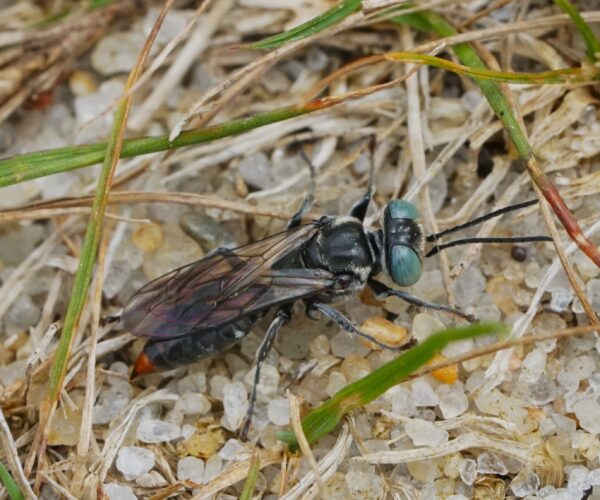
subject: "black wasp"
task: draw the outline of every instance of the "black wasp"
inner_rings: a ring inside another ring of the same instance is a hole
[[[414,284],[421,276],[423,258],[450,246],[473,242],[539,241],[548,237],[464,239],[435,247],[426,255],[424,242],[437,240],[441,235],[472,225],[505,212],[533,204],[536,200],[496,211],[458,227],[426,238],[415,205],[405,200],[391,200],[384,209],[380,229],[368,228],[363,223],[373,194],[370,189],[355,205],[348,216],[325,216],[302,225],[302,218],[311,208],[313,200],[312,194],[307,197],[298,212],[291,218],[285,231],[262,240],[233,249],[219,249],[200,260],[174,270],[145,285],[130,298],[122,313],[123,326],[135,335],[150,338],[133,367],[133,375],[178,367],[221,352],[247,335],[253,324],[271,309],[277,310],[257,354],[255,378],[248,415],[252,413],[261,366],[283,324],[290,319],[293,302],[303,300],[308,316],[322,314],[350,333],[361,336],[383,347],[387,347],[355,326],[352,321],[329,304],[353,295],[369,285],[377,298],[395,296],[415,305],[446,311],[466,317],[463,313],[446,306],[427,303],[405,292],[393,289],[374,278],[383,271],[397,286],[404,287]]]

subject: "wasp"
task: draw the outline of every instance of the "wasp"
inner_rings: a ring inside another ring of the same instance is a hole
[[[493,241],[502,242],[547,241],[549,237],[537,236],[518,238],[468,238],[436,246],[429,253],[425,253],[426,240],[437,241],[442,235],[473,225],[511,210],[534,204],[536,200],[501,209],[452,229],[426,237],[416,205],[404,200],[392,200],[384,207],[380,228],[367,227],[364,222],[373,193],[372,177],[367,193],[353,207],[347,216],[323,216],[304,224],[302,220],[313,204],[314,197],[310,194],[289,222],[286,230],[262,240],[233,249],[220,248],[199,260],[174,270],[152,281],[136,292],[127,303],[122,314],[123,324],[132,334],[150,339],[134,364],[133,376],[188,364],[220,352],[238,342],[249,333],[253,325],[271,309],[276,311],[257,353],[254,386],[250,397],[248,415],[242,434],[247,431],[255,400],[261,367],[281,328],[291,317],[293,304],[301,300],[309,317],[325,316],[350,333],[362,337],[385,348],[389,347],[363,331],[331,305],[370,287],[378,299],[394,296],[415,305],[444,311],[472,320],[469,316],[451,307],[426,302],[403,291],[388,286],[376,278],[380,273],[388,276],[398,287],[407,287],[417,282],[421,276],[424,258],[456,244]]]

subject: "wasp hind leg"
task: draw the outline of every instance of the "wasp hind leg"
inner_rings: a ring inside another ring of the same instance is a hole
[[[249,405],[243,426],[239,436],[246,440],[252,417],[257,396],[257,387],[260,380],[260,374],[263,363],[271,349],[276,338],[282,326],[290,319],[291,315],[289,308],[282,308],[277,312],[266,333],[257,353],[256,360],[256,366],[251,394],[250,396]]]
[[[307,314],[312,318],[313,313],[317,311],[338,324],[343,329],[349,333],[363,338],[385,349],[393,351],[399,351],[404,350],[406,346],[391,346],[381,342],[372,336],[360,330],[350,319],[334,308],[319,302],[311,302],[307,308]]]

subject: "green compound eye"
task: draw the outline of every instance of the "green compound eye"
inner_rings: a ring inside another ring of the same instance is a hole
[[[388,203],[387,208],[389,214],[392,219],[408,219],[415,220],[419,218],[419,214],[417,208],[411,203],[407,201],[398,199],[399,200],[393,200]]]
[[[391,248],[390,256],[389,269],[391,277],[396,284],[400,286],[410,286],[418,281],[422,272],[422,264],[417,253],[408,246],[398,245]]]

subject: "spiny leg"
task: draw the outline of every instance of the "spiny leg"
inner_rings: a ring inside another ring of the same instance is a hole
[[[316,189],[316,173],[315,168],[311,161],[306,154],[303,149],[300,149],[300,155],[307,164],[310,171],[310,183],[309,192],[304,199],[302,205],[289,221],[287,227],[289,229],[301,225],[302,219],[311,209],[315,200],[314,194]]]
[[[307,307],[307,313],[309,314],[314,311],[318,311],[338,324],[343,329],[349,333],[359,336],[385,349],[396,351],[404,350],[405,346],[398,347],[389,345],[381,342],[370,335],[362,331],[347,317],[337,310],[325,304],[318,302],[312,302]]]
[[[260,375],[262,364],[266,358],[282,326],[291,316],[289,308],[281,308],[276,314],[270,325],[258,350],[256,358],[256,367],[248,409],[240,436],[244,439],[246,439],[250,424],[257,396],[257,387],[260,380]]]
[[[399,298],[410,304],[430,309],[443,311],[458,316],[467,321],[472,322],[476,321],[476,318],[472,315],[461,312],[461,311],[448,306],[427,302],[406,292],[393,289],[378,281],[371,279],[367,283],[375,293],[376,299],[381,299],[394,296]]]

